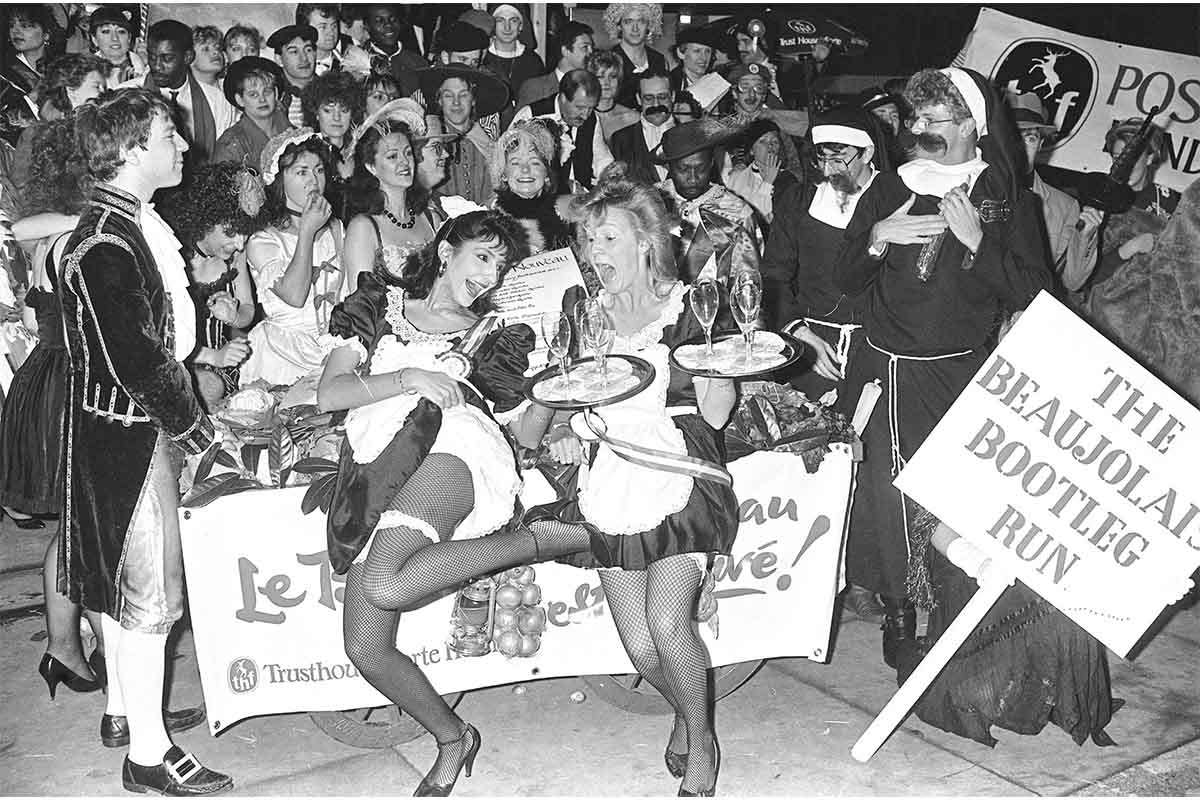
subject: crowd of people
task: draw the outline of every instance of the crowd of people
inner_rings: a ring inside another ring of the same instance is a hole
[[[691,377],[668,361],[669,348],[704,331],[685,299],[690,286],[753,270],[763,277],[762,325],[803,340],[811,356],[777,378],[851,416],[863,387],[878,380],[886,398],[868,421],[848,533],[846,610],[882,625],[882,660],[903,680],[970,597],[975,583],[929,544],[930,524],[891,482],[966,385],[1010,323],[1041,290],[1053,292],[1089,318],[1104,318],[1107,282],[1154,248],[1180,197],[1152,182],[1165,155],[1157,127],[1129,177],[1136,208],[1112,218],[1046,181],[1034,167],[1056,131],[1036,94],[1004,94],[970,69],[930,68],[824,111],[783,92],[772,40],[743,18],[677,30],[669,53],[653,47],[665,31],[659,4],[612,3],[602,18],[613,49],[598,51],[589,25],[558,19],[545,63],[536,53],[528,4],[502,3],[414,23],[398,5],[298,4],[293,22],[267,35],[239,22],[224,30],[162,18],[143,28],[135,7],[105,6],[65,21],[41,4],[5,8],[0,96],[0,255],[12,293],[0,311],[34,346],[12,380],[0,420],[0,503],[19,528],[61,526],[44,559],[48,647],[39,669],[50,690],[107,691],[101,734],[105,746],[129,748],[121,779],[129,791],[210,794],[233,784],[169,740],[204,720],[203,709],[163,710],[164,643],[184,604],[177,510],[181,461],[213,446],[211,414],[243,387],[313,381],[320,409],[345,413],[346,438],[329,515],[329,560],[345,578],[345,650],[364,678],[434,735],[439,754],[416,794],[447,795],[483,745],[480,730],[458,717],[394,641],[399,616],[434,594],[504,568],[552,559],[598,570],[617,630],[633,664],[676,712],[663,758],[682,795],[713,795],[721,762],[704,646],[692,618],[712,555],[729,554],[737,528],[735,490],[711,477],[632,463],[520,392],[537,334],[522,324],[484,333],[466,368],[448,352],[483,328],[489,294],[528,254],[573,246],[587,284],[562,297],[568,320],[593,303],[613,321],[614,352],[640,355],[656,368],[648,390],[605,411],[610,435],[709,464],[723,463],[722,431],[738,402],[735,380]],[[1049,721],[1100,744],[1114,708],[1102,646],[1035,595],[1014,587],[916,709],[930,723],[991,744],[991,725],[1035,733]],[[519,515],[517,445],[592,468],[586,487]],[[1119,155],[1141,124],[1123,120],[1098,147]],[[82,610],[100,642],[88,657],[77,634]],[[927,637],[916,637],[917,607],[932,609]]]

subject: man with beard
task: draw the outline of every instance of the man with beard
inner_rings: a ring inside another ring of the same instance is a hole
[[[737,134],[738,130],[712,118],[675,126],[667,130],[660,145],[653,154],[655,163],[667,165],[668,177],[657,186],[669,199],[679,213],[681,249],[685,257],[681,263],[681,279],[690,284],[701,278],[725,281],[731,272],[746,268],[758,269],[761,238],[752,207],[737,195],[714,181],[715,150]]]
[[[652,69],[642,73],[638,83],[638,100],[641,111],[640,124],[628,126],[614,133],[610,142],[614,159],[625,162],[628,168],[627,174],[631,177],[649,184],[655,184],[667,177],[667,169],[654,163],[650,155],[659,145],[664,135],[676,123],[672,114],[673,95],[668,74]]]
[[[491,164],[495,148],[495,139],[479,124],[478,117],[493,115],[508,102],[508,88],[495,74],[453,63],[420,72],[421,91],[429,101],[429,111],[437,109],[447,133],[459,137],[450,143],[447,167],[449,177],[434,190],[437,196],[461,196],[480,204],[486,204],[492,195]]]
[[[864,384],[878,379],[887,396],[872,416],[863,435],[865,453],[852,510],[846,562],[847,581],[881,594],[885,611],[883,653],[888,666],[911,665],[918,657],[913,599],[942,601],[953,581],[966,576],[916,539],[910,541],[911,509],[891,482],[985,360],[1002,312],[1022,310],[1039,291],[1052,285],[1035,196],[1021,186],[1020,156],[1006,107],[984,77],[967,69],[922,70],[910,79],[904,95],[915,115],[911,128],[917,143],[916,157],[893,173],[881,173],[862,194],[848,227],[834,274],[837,287],[851,297],[862,295],[862,324],[867,346],[850,359],[846,390],[855,399]]]
[[[521,108],[515,114],[513,124],[532,118],[545,119],[552,123],[558,134],[560,148],[557,172],[557,190],[564,193],[575,193],[578,186],[590,190],[594,181],[613,159],[595,113],[600,94],[600,86],[595,76],[583,69],[576,69],[565,74],[560,82],[558,93]]]
[[[817,180],[793,186],[779,197],[763,260],[764,308],[767,326],[791,333],[807,343],[816,355],[810,370],[790,382],[814,400],[836,389],[839,409],[852,414],[857,399],[845,396],[845,379],[848,360],[862,345],[859,305],[836,285],[834,270],[839,258],[846,229],[865,190],[888,165],[879,126],[858,109],[847,108],[830,111],[817,120],[811,132]]]
[[[819,180],[794,186],[777,198],[773,223],[763,257],[763,304],[768,328],[785,330],[806,343],[814,355],[803,373],[789,377],[789,383],[815,401],[832,391],[836,392],[835,408],[852,416],[857,399],[846,393],[847,364],[863,346],[859,304],[836,287],[834,271],[843,245],[843,236],[862,194],[888,165],[880,126],[858,109],[846,108],[828,112],[814,123],[811,136]],[[851,584],[842,600],[846,609],[866,621],[880,623],[883,611],[871,590]]]

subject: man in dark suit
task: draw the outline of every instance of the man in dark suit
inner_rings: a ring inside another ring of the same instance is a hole
[[[651,155],[659,146],[666,131],[675,125],[672,109],[674,98],[669,76],[661,70],[647,70],[639,77],[637,98],[642,113],[639,122],[616,131],[611,137],[611,148],[614,159],[626,162],[629,176],[650,184],[656,184],[667,177],[666,166],[656,165]]]
[[[560,81],[569,71],[585,69],[588,56],[594,51],[593,29],[585,24],[571,21],[565,24],[559,30],[559,46],[560,56],[556,67],[552,72],[529,79],[523,82],[517,92],[516,108],[519,108],[553,96],[557,93]]]

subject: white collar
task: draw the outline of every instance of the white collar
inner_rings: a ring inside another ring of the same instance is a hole
[[[188,290],[188,281],[185,264],[181,252],[181,244],[165,221],[157,213],[152,203],[141,203],[139,221],[142,233],[163,281],[172,310],[174,333],[174,358],[181,362],[189,357],[196,346],[196,310]]]
[[[516,51],[510,54],[502,53],[496,49],[494,40],[489,43],[488,52],[500,58],[513,59],[520,57],[525,53],[526,47],[524,43],[518,40],[516,43]]]
[[[914,193],[942,198],[954,188],[966,182],[968,193],[972,190],[978,177],[988,166],[982,159],[982,152],[976,147],[974,158],[958,164],[945,164],[928,159],[917,159],[901,165],[897,172],[903,183]]]
[[[33,63],[31,63],[24,53],[17,54],[17,59],[27,66],[31,71],[40,76],[41,72],[37,70]]]
[[[676,124],[672,114],[668,114],[666,121],[660,125],[656,125],[650,122],[642,115],[640,118],[644,129],[663,132],[671,128]]]
[[[822,182],[818,187],[809,206],[809,215],[815,219],[837,229],[846,230],[859,201],[879,173],[870,165],[871,172],[865,185],[856,193],[846,198],[838,193],[828,181]],[[840,204],[845,199],[845,208]]]

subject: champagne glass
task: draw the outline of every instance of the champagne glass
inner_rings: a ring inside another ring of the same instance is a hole
[[[707,279],[694,284],[689,294],[690,305],[694,314],[703,327],[706,341],[706,356],[713,356],[712,329],[719,307],[719,290],[715,281]]]
[[[567,356],[570,346],[572,333],[569,318],[565,313],[557,312],[550,312],[543,315],[541,319],[541,326],[544,339],[553,357],[559,360],[564,379],[569,389],[571,385],[567,360]]]
[[[611,317],[598,300],[587,300],[579,316],[581,342],[593,352],[596,364],[600,371],[602,386],[607,388],[608,380],[606,359],[615,339],[615,326]]]
[[[755,272],[746,271],[738,274],[734,280],[731,291],[731,306],[734,318],[742,332],[746,343],[746,359],[748,363],[752,361],[754,328],[759,316],[762,296],[761,277]]]

